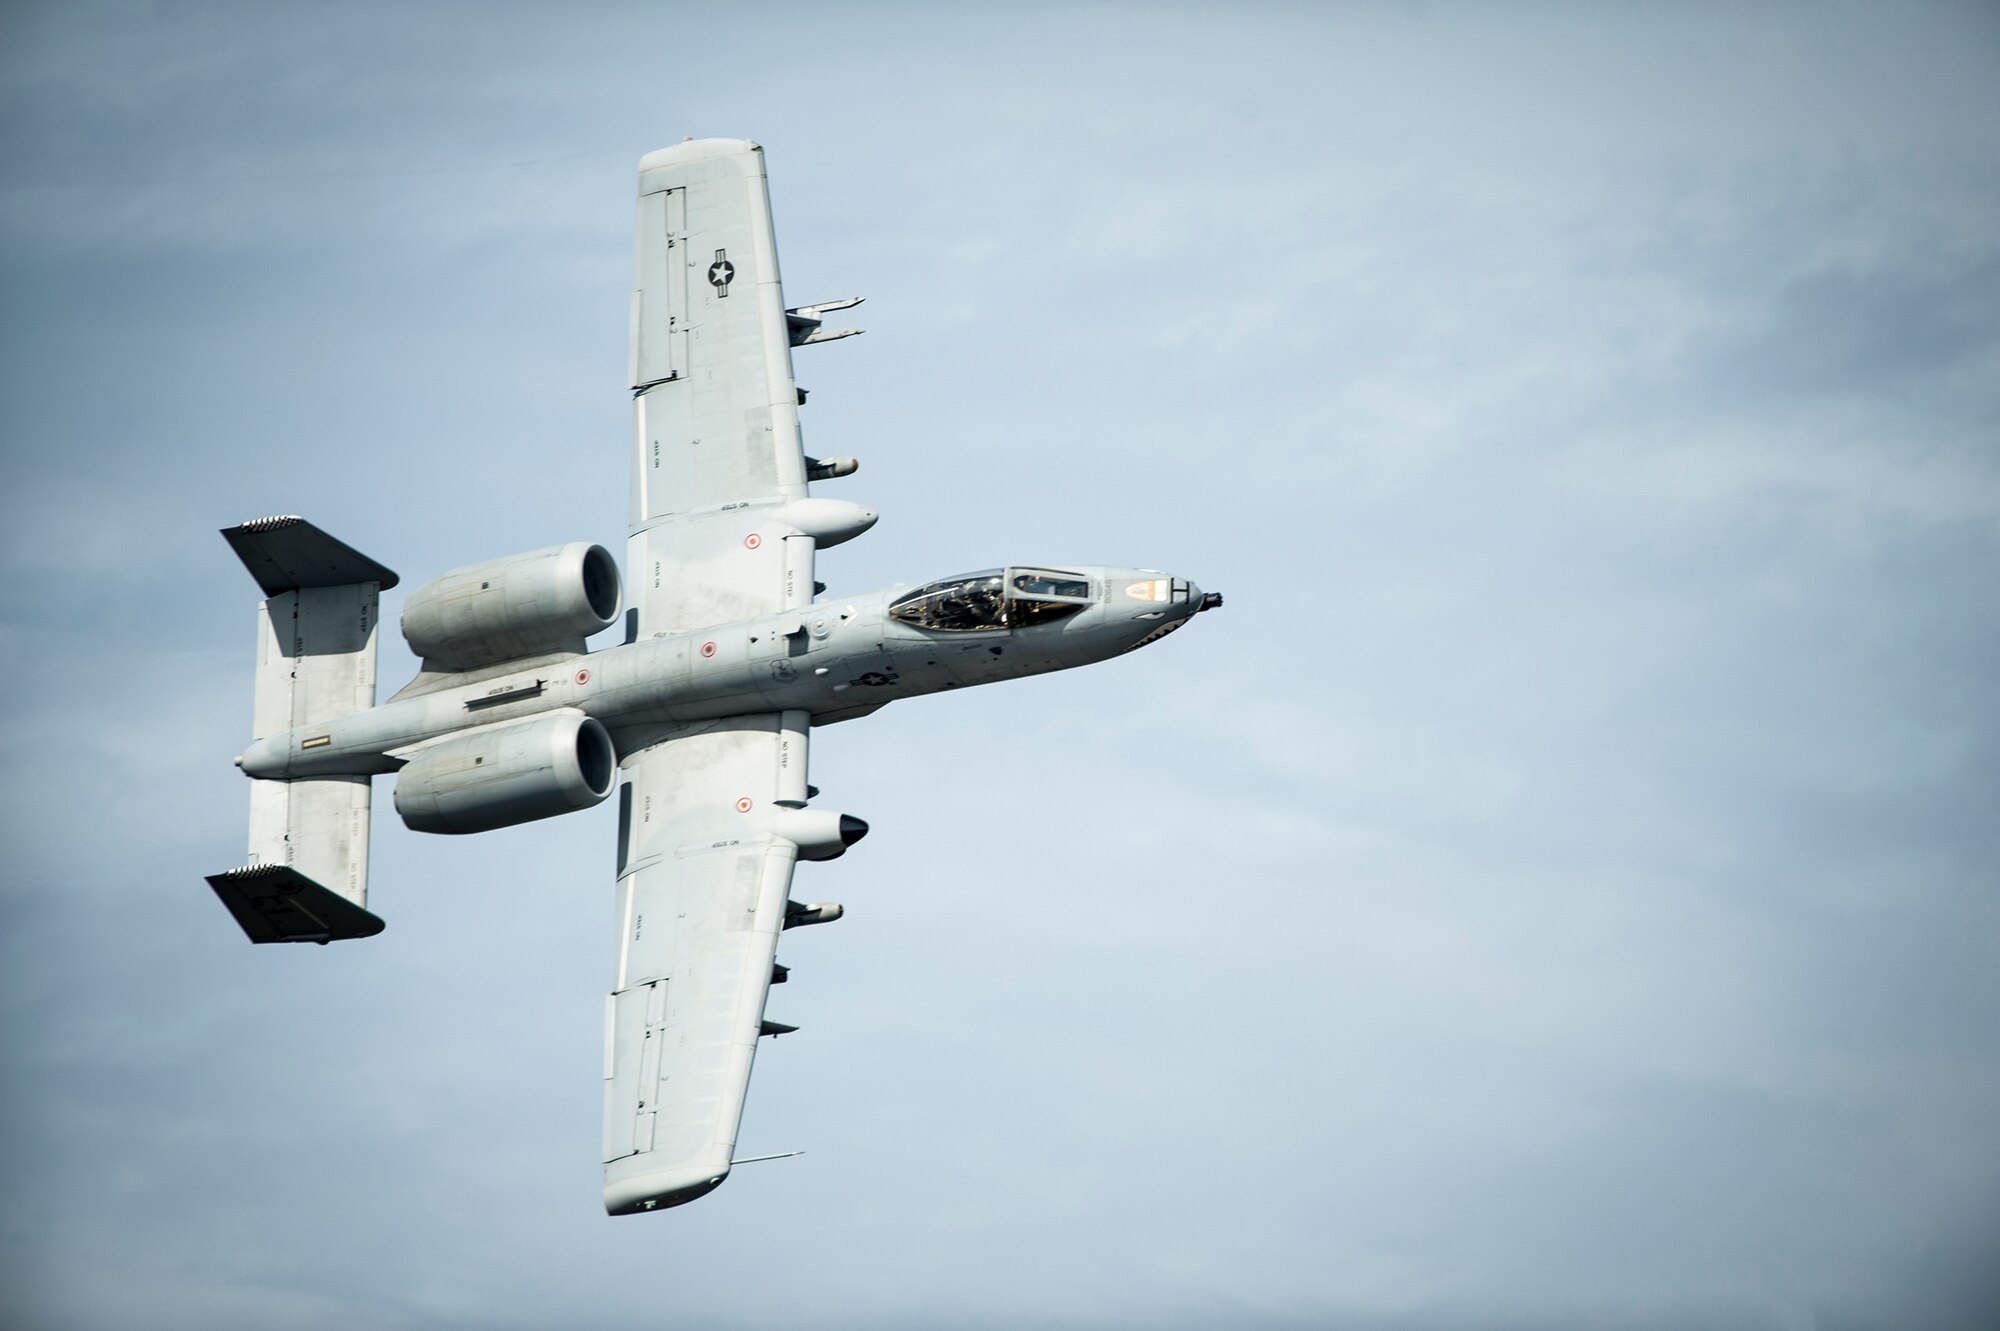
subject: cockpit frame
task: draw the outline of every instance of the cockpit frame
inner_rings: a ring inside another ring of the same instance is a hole
[[[1094,589],[1087,575],[1029,566],[987,569],[934,581],[896,598],[888,607],[889,618],[927,631],[960,633],[1003,632],[1013,628],[1052,623],[1076,614],[1094,601]]]

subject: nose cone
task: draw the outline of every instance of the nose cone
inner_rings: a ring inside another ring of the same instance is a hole
[[[1112,581],[1108,620],[1122,624],[1123,650],[1133,650],[1150,644],[1181,628],[1198,612],[1220,602],[1220,598],[1205,592],[1190,580],[1153,570],[1119,570]]]
[[[1112,605],[1127,607],[1143,616],[1157,610],[1183,614],[1192,613],[1201,608],[1206,594],[1192,581],[1155,570],[1128,569],[1111,571]]]

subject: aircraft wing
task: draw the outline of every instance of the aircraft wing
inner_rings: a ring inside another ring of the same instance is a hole
[[[604,1121],[605,1204],[611,1214],[625,1214],[688,1202],[708,1192],[728,1174],[786,911],[797,845],[762,829],[767,818],[804,799],[808,717],[796,712],[748,716],[692,726],[625,759],[626,783],[621,793],[616,980],[607,1008]]]
[[[747,141],[710,138],[650,153],[641,160],[631,330],[630,380],[636,396],[628,575],[639,637],[754,618],[807,604],[813,597],[813,543],[776,520],[780,508],[808,494],[788,319],[783,300],[762,149]]]

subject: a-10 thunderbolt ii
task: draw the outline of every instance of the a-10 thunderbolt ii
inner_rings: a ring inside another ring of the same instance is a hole
[[[374,704],[377,594],[398,582],[391,571],[295,516],[248,522],[223,533],[262,587],[252,743],[236,761],[252,782],[248,866],[207,879],[253,942],[322,942],[371,936],[384,926],[366,907],[371,778],[393,774],[395,808],[409,828],[434,833],[477,833],[594,806],[619,789],[615,979],[605,1015],[604,1202],[613,1215],[675,1206],[705,1195],[728,1175],[758,1037],[791,1029],[765,1020],[768,987],[787,978],[775,955],[784,929],[838,919],[841,906],[791,901],[795,862],[835,858],[868,831],[862,819],[815,806],[807,769],[810,728],[864,716],[897,699],[1099,662],[1162,638],[1221,599],[1170,573],[1123,566],[1021,564],[851,596],[822,597],[815,553],[870,529],[877,514],[853,502],[809,495],[809,483],[852,473],[855,462],[804,455],[791,349],[858,332],[822,328],[821,316],[855,301],[788,309],[783,302],[762,149],[746,140],[687,141],[641,159],[630,363],[635,408],[624,644],[588,652],[585,640],[620,620],[620,570],[603,546],[578,542],[452,570],[406,597],[400,628],[423,667],[388,703]]]

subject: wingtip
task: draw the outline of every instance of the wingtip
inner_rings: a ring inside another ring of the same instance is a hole
[[[643,173],[687,163],[760,152],[762,148],[756,143],[746,139],[724,138],[688,139],[679,143],[644,154],[639,163],[639,171]]]
[[[726,1164],[717,1172],[709,1168],[697,1171],[675,1170],[655,1171],[613,1178],[608,1167],[604,1191],[604,1203],[607,1214],[614,1216],[640,1214],[677,1207],[699,1199],[719,1187],[728,1177],[730,1167]]]

